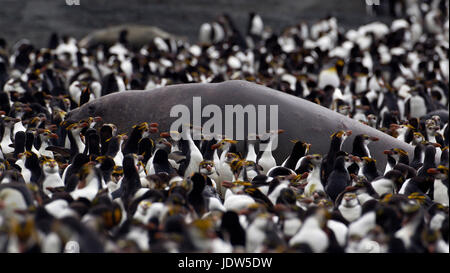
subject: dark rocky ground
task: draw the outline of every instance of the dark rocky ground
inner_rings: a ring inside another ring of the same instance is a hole
[[[122,0],[80,0],[80,6],[68,6],[65,0],[0,0],[0,36],[8,41],[9,45],[22,38],[30,39],[36,46],[45,46],[51,33],[68,34],[80,39],[93,30],[105,27],[127,23],[150,25],[154,25],[174,34],[184,36],[192,41],[196,41],[199,27],[203,22],[213,20],[225,12],[229,13],[241,31],[245,30],[249,11],[255,11],[261,15],[266,25],[277,31],[303,20],[311,22],[331,14],[338,18],[339,25],[345,28],[354,27],[374,20],[389,21],[387,17],[376,17],[366,14],[366,4],[364,0],[232,0]]]

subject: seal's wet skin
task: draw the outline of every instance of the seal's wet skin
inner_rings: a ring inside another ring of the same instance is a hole
[[[192,108],[192,97],[200,97],[202,105],[217,105],[225,112],[225,105],[256,105],[264,105],[269,109],[270,105],[278,105],[278,128],[286,131],[279,136],[279,143],[289,143],[289,140],[300,139],[311,144],[311,152],[323,154],[327,153],[330,145],[330,136],[335,132],[342,130],[346,131],[351,130],[353,133],[343,145],[345,151],[351,152],[353,136],[364,133],[380,139],[369,146],[373,156],[377,160],[379,169],[386,165],[386,157],[382,151],[394,148],[401,148],[412,154],[415,148],[386,134],[352,119],[313,103],[260,85],[244,81],[229,81],[224,83],[214,84],[196,84],[174,85],[147,91],[130,91],[111,94],[90,102],[77,109],[71,110],[67,120],[70,124],[89,117],[100,116],[105,123],[112,123],[116,125],[120,133],[126,133],[133,125],[143,122],[158,122],[162,131],[169,131],[171,124],[176,121],[177,117],[169,117],[172,107],[178,105],[185,105],[190,109],[190,113],[194,112]],[[291,145],[280,145],[273,153],[279,164],[290,154]],[[267,111],[266,128],[269,128],[269,112]],[[225,125],[225,115],[222,115],[223,123]],[[234,132],[236,132],[236,124],[234,124]]]

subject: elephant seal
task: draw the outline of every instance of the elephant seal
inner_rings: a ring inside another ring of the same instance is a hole
[[[382,151],[393,148],[400,148],[408,152],[411,158],[415,147],[396,139],[380,131],[324,107],[303,99],[257,84],[238,80],[219,83],[204,84],[200,83],[173,85],[146,91],[126,91],[107,95],[85,104],[67,114],[66,119],[69,123],[95,116],[99,116],[107,123],[114,123],[118,128],[119,132],[128,132],[133,125],[146,121],[159,123],[161,131],[168,131],[172,123],[177,120],[177,117],[170,117],[171,108],[175,105],[186,105],[192,113],[193,97],[201,97],[202,105],[213,104],[218,106],[224,111],[226,105],[264,105],[268,108],[272,105],[278,105],[278,128],[286,131],[279,136],[277,149],[273,153],[279,165],[288,156],[292,148],[292,144],[289,140],[299,139],[312,144],[310,152],[314,153],[327,154],[330,144],[330,136],[340,130],[352,130],[352,134],[343,145],[344,151],[351,152],[354,135],[363,134],[379,138],[379,141],[371,143],[369,147],[372,155],[377,161],[377,168],[384,170],[386,163],[386,156]]]
[[[169,33],[159,28],[154,26],[139,25],[127,24],[109,27],[104,29],[97,30],[89,34],[80,40],[79,46],[88,48],[94,46],[98,44],[105,44],[111,46],[116,43],[119,36],[122,31],[127,30],[127,39],[131,45],[137,47],[141,47],[149,43],[156,37],[160,37],[163,39],[167,39],[172,38],[176,40],[188,40],[184,37],[179,37]]]

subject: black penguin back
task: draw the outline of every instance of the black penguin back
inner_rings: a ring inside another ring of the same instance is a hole
[[[20,131],[15,134],[14,143],[14,157],[17,158],[18,154],[23,153],[25,150],[26,132]]]
[[[350,176],[348,172],[345,167],[345,156],[340,156],[336,158],[333,171],[330,174],[327,180],[327,184],[325,188],[326,192],[334,202],[338,196],[350,183]]]
[[[306,154],[306,143],[301,141],[297,141],[294,145],[292,149],[291,153],[285,164],[285,167],[293,170],[294,169],[295,169],[297,163],[300,158]]]

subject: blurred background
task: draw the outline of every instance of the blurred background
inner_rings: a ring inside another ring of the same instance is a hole
[[[125,24],[134,24],[155,26],[175,35],[184,37],[192,42],[197,42],[199,26],[204,22],[215,20],[220,15],[227,13],[240,31],[244,32],[248,23],[249,13],[253,11],[261,15],[265,25],[278,33],[285,27],[304,21],[310,24],[329,15],[333,15],[338,19],[339,25],[347,29],[376,20],[388,23],[390,20],[388,2],[383,0],[378,8],[384,11],[378,14],[367,12],[370,8],[367,4],[378,0],[347,0],[343,1],[331,0],[211,0],[95,0],[0,0],[0,37],[12,44],[25,37],[38,47],[46,46],[51,33],[55,32],[61,35],[69,35],[79,39],[93,31],[107,27]],[[79,1],[79,5],[69,5],[65,2],[73,3]]]

